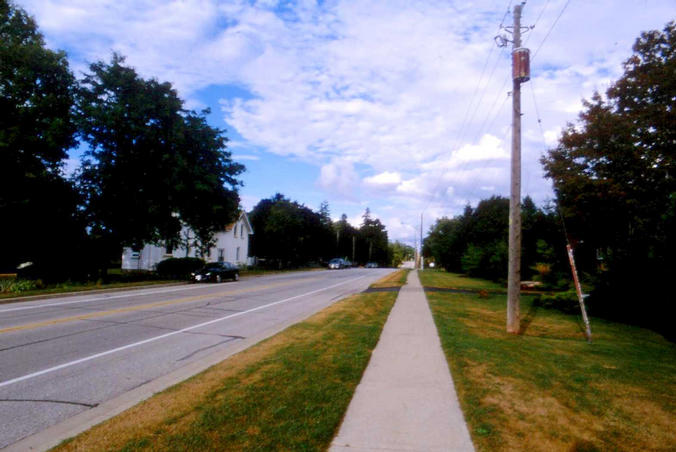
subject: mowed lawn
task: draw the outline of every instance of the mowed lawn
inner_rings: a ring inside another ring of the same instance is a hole
[[[149,399],[119,415],[60,445],[54,450],[81,450],[132,451],[136,450],[203,451],[326,450],[333,438],[376,345],[385,322],[397,296],[397,292],[375,292],[355,295],[336,303],[306,320]],[[379,282],[379,286],[400,287],[403,272],[390,275]]]
[[[530,297],[521,298],[522,335],[508,335],[505,331],[505,295],[491,295],[484,299],[475,294],[427,292],[428,298],[476,449],[488,451],[503,450],[581,451],[608,450],[644,451],[649,450],[676,450],[676,345],[649,330],[592,318],[593,344],[586,343],[579,317],[532,306]],[[421,272],[422,285],[451,287],[457,285],[458,275],[434,272]]]

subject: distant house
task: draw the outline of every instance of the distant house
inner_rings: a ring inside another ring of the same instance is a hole
[[[124,247],[122,255],[122,270],[154,270],[157,264],[164,259],[186,257],[200,257],[209,262],[227,261],[240,265],[251,265],[254,261],[249,256],[249,236],[254,234],[247,215],[243,212],[236,221],[230,224],[222,231],[217,232],[214,237],[215,245],[203,256],[199,255],[199,250],[190,242],[195,240],[194,233],[188,228],[184,228],[181,232],[181,246],[173,246],[169,244],[147,244],[140,250]],[[186,248],[185,243],[192,244]]]

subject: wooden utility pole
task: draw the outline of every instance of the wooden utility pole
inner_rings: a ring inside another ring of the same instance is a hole
[[[528,53],[526,49],[521,49],[521,15],[523,3],[514,6],[513,44],[512,57],[513,87],[512,93],[513,103],[511,173],[509,232],[509,251],[507,317],[507,332],[517,334],[520,329],[520,316],[521,244],[521,205],[520,201],[521,187],[521,99],[520,84],[529,79],[528,68]],[[523,56],[524,52],[526,61],[524,69]]]
[[[353,236],[352,239],[352,264],[354,265],[355,260],[356,244],[356,236]]]
[[[420,270],[424,270],[423,246],[423,213],[421,213],[420,222]]]

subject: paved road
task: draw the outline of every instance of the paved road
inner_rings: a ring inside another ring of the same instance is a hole
[[[231,283],[179,286],[103,294],[74,296],[38,301],[0,305],[0,448],[39,431],[215,352],[226,350],[246,338],[264,333],[291,321],[308,315],[350,294],[361,291],[390,271],[385,269],[347,269],[349,270],[303,272],[246,279]]]

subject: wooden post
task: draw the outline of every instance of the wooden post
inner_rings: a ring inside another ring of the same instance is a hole
[[[514,77],[512,95],[513,99],[512,132],[511,171],[510,206],[509,217],[509,230],[508,281],[507,318],[506,329],[508,333],[518,334],[520,330],[520,285],[521,275],[520,271],[521,257],[521,207],[520,203],[521,181],[521,98],[520,89],[521,79]],[[523,4],[517,4],[514,8],[513,43],[513,50],[521,47],[521,28],[520,21]]]
[[[592,343],[592,336],[589,319],[588,319],[584,302],[581,285],[578,276],[577,272],[572,247],[568,243],[566,247],[572,272],[577,295],[579,303],[581,310],[583,320],[585,327],[585,335],[588,342]]]

